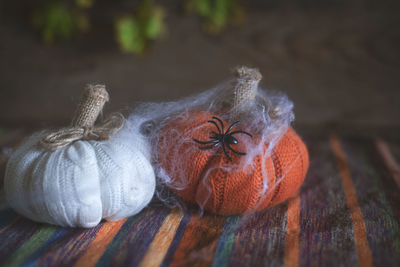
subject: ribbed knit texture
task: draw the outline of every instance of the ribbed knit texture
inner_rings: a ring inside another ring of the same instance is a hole
[[[102,218],[113,221],[138,213],[149,203],[153,196],[155,188],[155,175],[149,160],[150,156],[149,145],[135,126],[127,124],[120,132],[106,141],[79,141],[51,152],[38,145],[39,141],[45,133],[40,133],[33,136],[12,155],[7,166],[5,178],[5,191],[8,204],[19,213],[35,221],[71,227],[92,227],[98,224]]]
[[[161,130],[159,141],[159,153],[158,157],[160,164],[172,181],[169,185],[174,192],[187,202],[204,206],[204,209],[210,212],[224,215],[241,214],[254,210],[259,210],[276,205],[291,197],[300,187],[305,177],[309,165],[308,152],[306,146],[292,128],[288,129],[263,165],[261,155],[255,157],[252,170],[229,169],[222,167],[239,164],[242,156],[232,153],[232,163],[224,154],[221,147],[214,148],[210,150],[200,150],[197,143],[188,141],[181,142],[182,138],[190,141],[192,137],[201,140],[208,140],[210,135],[210,125],[207,121],[214,115],[204,112],[193,112],[190,116],[195,119],[193,123],[180,119],[172,121]],[[234,148],[239,151],[246,151],[246,142],[257,142],[257,136],[252,140],[244,135],[235,135],[239,142]],[[263,171],[267,173],[268,180],[264,181]],[[182,133],[173,135],[167,133],[172,131]],[[240,128],[246,130],[244,123]],[[190,137],[185,135],[192,132]],[[225,125],[229,124],[223,121]]]

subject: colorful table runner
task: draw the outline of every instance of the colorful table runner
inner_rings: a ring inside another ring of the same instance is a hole
[[[189,266],[380,266],[400,266],[400,167],[400,143],[376,138],[346,138],[335,135],[304,138],[310,152],[310,169],[305,182],[296,196],[285,203],[249,216],[232,216],[226,217],[207,214],[200,216],[195,210],[181,211],[164,207],[156,201],[136,216],[116,222],[103,222],[93,229],[71,229],[36,223],[22,217],[13,212],[4,201],[4,192],[1,188],[0,219],[0,263],[4,266]],[[0,158],[1,174],[3,176],[6,158],[10,146],[15,146],[22,132],[14,131],[0,137],[0,148],[3,154]]]

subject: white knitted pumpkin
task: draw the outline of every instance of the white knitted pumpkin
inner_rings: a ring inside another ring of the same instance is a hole
[[[153,169],[150,163],[150,147],[145,138],[139,131],[140,122],[134,125],[126,123],[122,129],[108,140],[103,141],[89,140],[79,140],[65,146],[58,148],[54,151],[50,151],[41,145],[41,140],[49,133],[43,132],[31,136],[26,143],[16,150],[9,160],[6,171],[5,180],[5,188],[6,198],[10,206],[19,213],[33,220],[57,225],[75,227],[92,227],[98,224],[102,218],[113,221],[138,213],[149,203],[153,196],[155,188],[155,178]]]

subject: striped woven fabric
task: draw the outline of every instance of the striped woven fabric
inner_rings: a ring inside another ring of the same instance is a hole
[[[71,229],[36,223],[17,215],[4,202],[4,191],[1,192],[0,229],[0,264],[7,266],[219,266],[400,266],[400,169],[398,163],[400,159],[400,143],[379,139],[342,138],[334,135],[305,139],[310,152],[310,169],[305,182],[296,197],[276,207],[246,217],[234,216],[227,217],[211,215],[198,216],[196,212],[190,210],[184,213],[153,203],[138,215],[116,222],[104,222],[92,229]],[[24,133],[15,131],[0,137],[0,150],[7,152],[7,147],[15,145]],[[6,159],[4,155],[0,159],[3,173]]]

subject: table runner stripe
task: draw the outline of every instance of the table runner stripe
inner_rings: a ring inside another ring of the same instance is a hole
[[[41,225],[24,218],[17,217],[15,221],[10,223],[10,228],[6,226],[3,230],[0,235],[0,262],[3,262],[11,255],[21,246],[39,229]]]
[[[48,240],[39,248],[36,251],[32,251],[32,254],[26,258],[22,264],[22,266],[36,266],[41,256],[45,254],[57,241],[63,238],[70,230],[71,229],[65,228],[58,228]]]
[[[175,235],[173,240],[170,245],[166,254],[163,261],[160,266],[165,267],[169,266],[171,262],[173,259],[174,254],[178,247],[183,237],[186,230],[186,227],[190,220],[192,216],[192,211],[187,211],[189,212],[186,212],[181,221]]]
[[[384,160],[385,163],[387,168],[388,168],[391,173],[393,178],[396,183],[398,188],[400,189],[400,169],[399,164],[398,164],[390,151],[388,144],[383,140],[381,139],[377,139],[376,141],[376,145],[377,149]]]
[[[110,266],[112,260],[114,255],[118,250],[121,244],[124,240],[131,228],[136,222],[138,220],[142,213],[135,216],[129,217],[122,226],[118,233],[117,233],[100,258],[96,264],[96,266]],[[146,209],[142,212],[145,213]]]
[[[360,265],[366,267],[373,266],[371,252],[366,235],[366,228],[357,198],[354,186],[347,164],[345,155],[341,146],[340,141],[336,135],[330,135],[331,146],[337,161],[338,168],[342,181],[348,205],[351,215],[353,223],[354,236]]]
[[[288,213],[286,235],[286,242],[284,264],[285,267],[294,267],[299,266],[299,246],[300,224],[300,198],[298,192],[295,197],[289,200],[288,205]]]
[[[228,266],[229,262],[229,258],[231,254],[233,248],[235,237],[235,233],[240,221],[241,217],[239,216],[231,216],[227,218],[226,222],[219,239],[214,259],[212,265],[214,267],[223,267]]]
[[[375,265],[386,266],[393,265],[400,262],[400,232],[399,225],[393,214],[393,211],[383,188],[382,181],[377,171],[371,161],[371,153],[376,153],[376,151],[372,151],[368,149],[369,144],[364,141],[342,142],[342,147],[348,158],[353,159],[347,163],[354,183],[361,210],[365,223],[368,242],[371,248],[372,256]],[[392,242],[387,242],[387,236],[392,236]]]
[[[88,247],[95,238],[98,232],[104,224],[100,223],[99,225],[93,228],[89,229],[75,228],[77,229],[71,229],[50,248],[45,254],[40,257],[37,264],[40,266],[61,266],[59,265],[71,266],[75,264],[75,263]]]
[[[174,209],[166,218],[158,231],[157,235],[155,236],[146,253],[139,267],[155,267],[159,266],[162,262],[175,235],[183,217],[183,213],[178,209]]]
[[[233,247],[229,260],[229,266],[279,266],[283,264],[285,249],[285,244],[287,224],[287,204],[283,203],[282,205],[275,206],[253,214],[244,215],[241,220],[239,226],[236,230]]]
[[[32,252],[37,250],[45,244],[48,240],[56,231],[56,227],[54,226],[44,225],[36,232],[16,251],[5,261],[4,266],[18,266],[23,263],[24,260],[32,254]]]
[[[400,192],[394,179],[393,178],[392,174],[388,168],[383,157],[382,157],[376,144],[376,140],[367,147],[368,151],[368,154],[371,160],[372,164],[377,171],[378,172],[383,189],[389,204],[392,210],[394,218],[400,226]]]
[[[158,209],[147,209],[146,212],[142,213],[136,223],[132,226],[130,230],[125,237],[118,250],[115,254],[111,263],[111,265],[116,266],[136,266],[140,263],[152,241],[157,233],[163,222],[170,212],[172,210],[166,208]]]
[[[339,174],[336,167],[334,155],[333,155],[328,138],[320,138],[307,142],[308,146],[310,158],[310,166],[308,174],[300,190],[300,226],[299,249],[300,251],[299,266],[328,266],[334,263],[339,266],[358,266],[358,258],[354,240],[352,220]]]
[[[197,215],[192,216],[186,227],[185,232],[173,256],[170,266],[179,266],[183,265],[200,266],[209,266],[211,263],[214,256],[218,240],[226,221],[226,217],[222,216],[205,214],[204,216],[200,217]]]
[[[77,267],[90,267],[95,265],[99,259],[106,249],[108,245],[112,240],[126,221],[126,219],[124,219],[114,222],[105,222],[103,226],[97,234],[97,235],[83,255],[79,259],[74,266]]]

